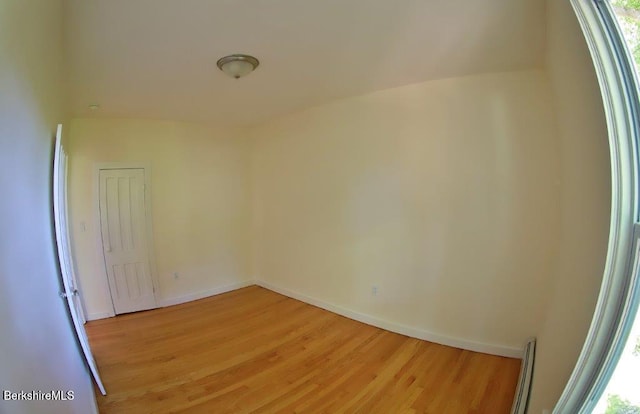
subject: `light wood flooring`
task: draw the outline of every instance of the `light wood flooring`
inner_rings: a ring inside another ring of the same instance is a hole
[[[497,414],[510,412],[521,360],[465,351],[403,336],[357,322],[256,286],[252,286],[228,293],[180,305],[89,322],[86,328],[108,395],[97,395],[100,413],[367,413],[484,413]]]

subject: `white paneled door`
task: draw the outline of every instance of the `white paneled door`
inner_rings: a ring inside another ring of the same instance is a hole
[[[140,168],[126,168],[124,169],[101,169],[99,173],[99,200],[102,241],[106,270],[115,313],[118,314],[157,308],[150,268],[149,253],[146,225],[147,221],[145,205],[145,170]]]
[[[63,290],[59,295],[66,300],[74,328],[84,356],[97,386],[102,394],[106,396],[106,391],[101,379],[96,362],[92,354],[84,326],[84,316],[80,300],[80,292],[75,277],[71,250],[68,235],[66,177],[67,156],[62,145],[62,125],[58,125],[55,144],[53,168],[53,199],[54,221],[58,258],[63,285]]]

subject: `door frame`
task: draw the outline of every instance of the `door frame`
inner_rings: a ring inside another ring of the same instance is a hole
[[[159,294],[159,282],[155,254],[153,233],[151,193],[151,167],[150,163],[144,162],[101,162],[94,164],[93,170],[94,174],[93,181],[94,219],[96,231],[96,245],[98,257],[102,259],[102,276],[105,293],[108,297],[111,308],[109,317],[114,317],[116,313],[110,288],[106,266],[106,260],[104,256],[102,232],[100,212],[100,170],[129,169],[140,169],[144,170],[144,203],[145,225],[145,235],[147,239],[147,251],[153,289],[155,308],[160,307],[158,298]]]

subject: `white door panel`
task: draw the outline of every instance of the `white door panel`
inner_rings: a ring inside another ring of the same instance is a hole
[[[61,195],[64,205],[61,209],[61,226],[66,234],[64,247],[68,253],[66,259],[67,263],[66,265],[70,275],[71,292],[75,292],[73,299],[74,304],[79,320],[82,325],[86,324],[86,319],[80,296],[80,290],[76,275],[71,252],[72,252],[70,238],[70,234],[68,218],[69,217],[67,200],[68,198],[68,157],[63,148],[61,145],[60,152],[60,168],[63,173],[64,184]]]
[[[64,291],[60,293],[61,297],[66,299],[75,331],[81,347],[83,354],[95,381],[102,394],[107,395],[100,377],[96,363],[91,351],[84,326],[84,318],[80,304],[79,292],[74,281],[74,276],[68,230],[66,194],[66,155],[61,143],[62,126],[58,124],[54,154],[53,177],[53,195],[54,223],[58,256]]]
[[[145,195],[145,184],[144,169],[108,169],[100,170],[99,184],[100,188],[100,216],[104,256],[110,291],[116,314],[145,310],[157,307],[155,298],[152,278],[150,273],[146,234]]]

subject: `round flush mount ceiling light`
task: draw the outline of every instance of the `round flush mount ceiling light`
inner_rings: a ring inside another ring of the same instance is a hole
[[[91,104],[87,107],[92,111],[97,111],[100,107],[100,105],[98,104]]]
[[[216,62],[219,69],[229,76],[238,79],[250,73],[258,67],[259,63],[258,59],[252,56],[241,54],[234,54],[223,57]]]

